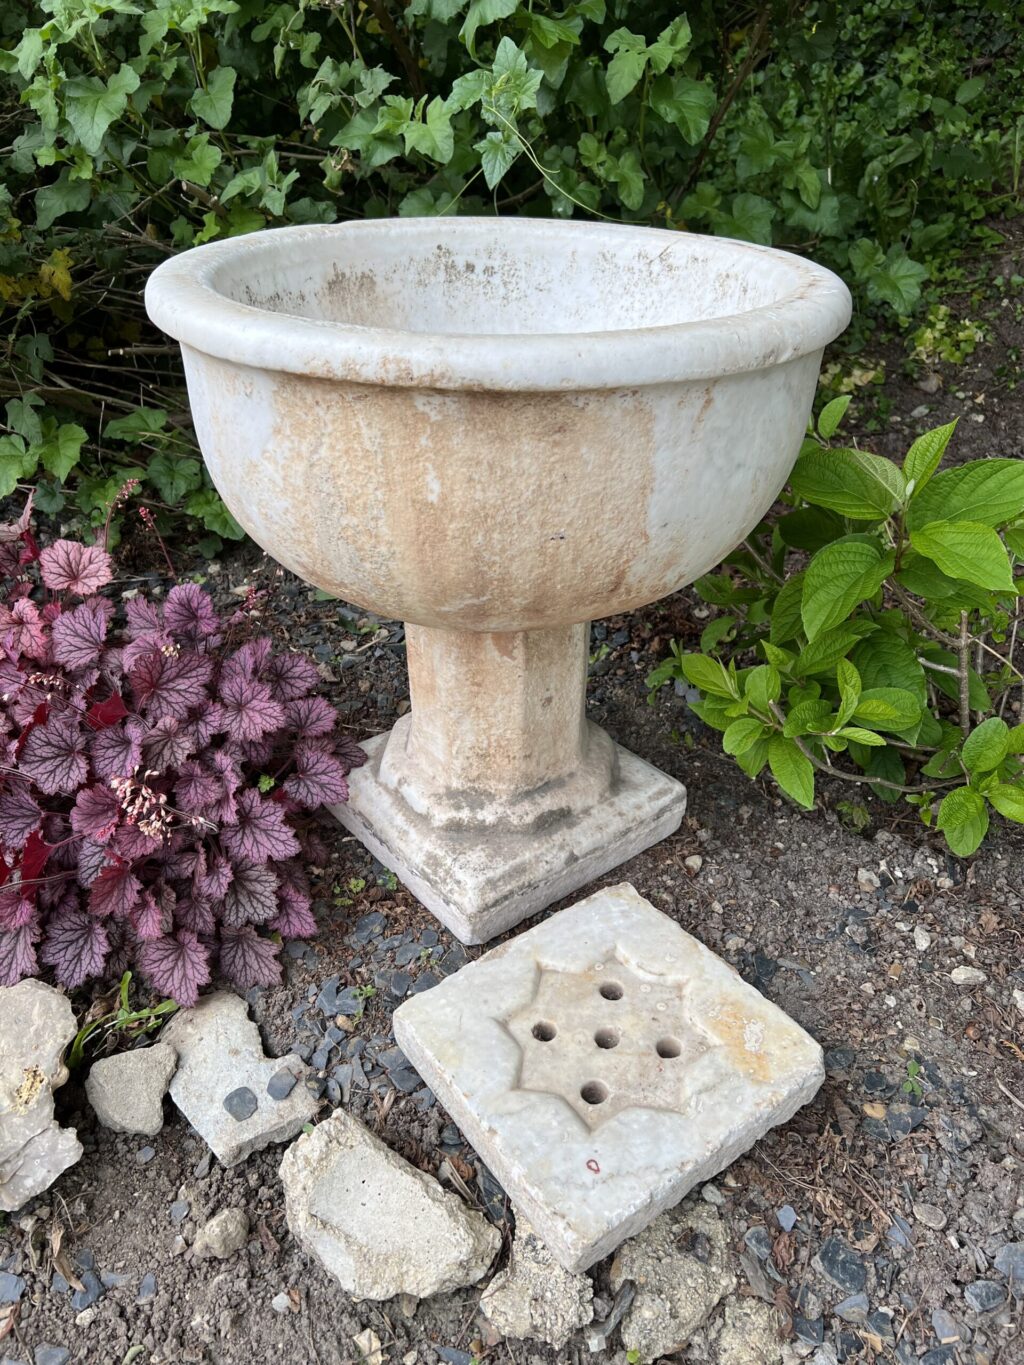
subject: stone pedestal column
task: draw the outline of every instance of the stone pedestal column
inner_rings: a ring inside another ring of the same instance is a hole
[[[665,836],[679,825],[685,806],[685,788],[623,748],[585,717],[589,624],[574,625],[514,633],[459,632],[409,625],[406,632],[412,711],[365,745],[370,761],[350,776],[350,800],[333,811],[464,943],[483,942]]]

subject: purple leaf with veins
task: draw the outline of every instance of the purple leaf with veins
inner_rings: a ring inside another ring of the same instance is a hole
[[[184,928],[174,934],[141,944],[137,958],[140,971],[152,988],[165,997],[169,997],[186,1009],[197,1002],[199,987],[210,982],[209,954],[195,934]]]
[[[206,700],[205,687],[212,673],[212,661],[205,655],[186,653],[175,656],[153,650],[136,661],[129,671],[129,677],[137,707],[145,710],[151,722],[167,717],[186,719],[191,708]]]
[[[283,859],[299,853],[299,845],[293,830],[286,822],[285,813],[280,804],[262,796],[257,790],[251,788],[242,792],[237,799],[236,823],[224,826],[221,832],[224,846],[235,861],[260,863],[270,859]]]
[[[103,601],[89,601],[61,614],[54,623],[52,629],[54,659],[74,670],[86,668],[98,661],[104,647],[109,622]]]
[[[101,844],[108,842],[113,833],[121,814],[120,801],[115,791],[107,784],[97,784],[79,790],[71,815],[71,825],[75,833],[81,836],[87,836]]]
[[[333,707],[321,696],[307,696],[290,701],[285,704],[286,725],[300,738],[308,739],[328,735],[333,731],[336,720],[336,714]]]
[[[144,941],[157,939],[170,927],[170,923],[165,923],[166,917],[162,908],[151,891],[146,891],[136,904],[130,914],[130,920],[139,939]]]
[[[147,634],[158,633],[163,629],[162,613],[159,605],[154,603],[143,597],[137,597],[125,603],[125,609],[129,636],[134,639]]]
[[[85,781],[88,773],[88,764],[84,749],[84,740],[77,717],[67,712],[51,713],[46,722],[33,728],[26,739],[20,760],[20,770],[32,778],[44,794],[72,793]]]
[[[186,641],[199,641],[215,635],[219,628],[219,622],[210,595],[193,583],[175,585],[168,594],[163,613],[164,626],[170,632]]]
[[[218,693],[222,714],[221,728],[234,739],[244,741],[259,740],[265,735],[284,726],[285,715],[283,706],[272,698],[269,687],[264,683],[241,676],[233,676],[222,681]]]
[[[346,769],[341,762],[324,749],[308,741],[300,741],[295,747],[296,771],[285,780],[284,789],[289,796],[299,804],[310,809],[345,801],[348,796],[348,785],[346,779]]]
[[[274,697],[280,701],[287,702],[305,695],[314,689],[319,683],[319,675],[315,666],[307,657],[297,654],[281,653],[270,657],[260,672],[261,678],[268,684]]]
[[[55,592],[67,591],[86,598],[111,581],[113,574],[113,563],[109,554],[98,546],[87,546],[78,542],[60,539],[42,551],[40,557],[41,576],[45,585]]]
[[[21,927],[0,933],[0,986],[9,986],[14,985],[23,978],[36,975],[38,971],[38,964],[35,947],[35,943],[39,935],[39,928],[32,924],[26,924]]]
[[[132,775],[141,761],[141,746],[142,728],[137,721],[129,720],[100,731],[91,738],[90,747],[93,768],[97,776],[103,778],[119,777],[124,778]]]
[[[103,918],[110,916],[121,918],[128,916],[138,901],[142,888],[140,881],[133,874],[127,861],[105,866],[92,883],[89,896],[89,909],[92,915]]]
[[[278,879],[268,865],[239,864],[234,867],[234,874],[223,900],[223,923],[229,927],[239,927],[248,923],[265,923],[274,917],[278,911]]]
[[[54,968],[57,980],[68,989],[76,987],[86,980],[102,973],[109,944],[108,937],[100,921],[78,908],[50,916],[40,952],[42,962]]]
[[[42,810],[32,798],[25,784],[19,783],[0,795],[0,842],[6,850],[18,850],[22,848],[31,834],[38,829],[42,816]]]
[[[220,949],[220,968],[224,975],[240,989],[247,990],[257,985],[266,986],[278,984],[281,979],[281,967],[277,954],[277,946],[269,939],[260,937],[250,925],[235,929],[226,928],[222,933]]]

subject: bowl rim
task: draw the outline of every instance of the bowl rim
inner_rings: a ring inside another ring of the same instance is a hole
[[[447,218],[388,218],[268,229],[191,248],[159,264],[147,281],[144,301],[151,320],[186,349],[248,367],[315,378],[400,387],[478,391],[581,391],[710,379],[765,369],[820,352],[849,324],[852,304],[848,286],[832,271],[794,253],[735,239],[656,228],[582,221],[468,216]],[[471,239],[496,232],[527,236],[533,249],[563,250],[567,234],[603,236],[620,248],[626,233],[649,245],[652,238],[685,252],[688,244],[721,256],[725,262],[768,260],[789,270],[793,285],[771,303],[711,318],[637,328],[557,333],[437,333],[362,326],[270,310],[230,299],[215,286],[219,271],[264,252],[271,234],[292,255],[309,242],[341,234],[376,233],[396,241],[416,236]]]

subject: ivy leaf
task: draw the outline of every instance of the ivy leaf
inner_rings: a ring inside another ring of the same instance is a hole
[[[910,532],[911,543],[914,549],[934,562],[943,573],[987,589],[1012,591],[1014,586],[1010,562],[1005,548],[996,530],[978,522],[964,521],[936,521]]]
[[[156,488],[163,500],[173,505],[178,503],[185,495],[198,489],[201,484],[201,468],[199,462],[193,458],[171,455],[165,452],[159,452],[151,458],[147,467],[147,477]]]
[[[440,164],[446,164],[451,159],[454,149],[454,133],[449,112],[443,99],[436,97],[426,106],[424,121],[410,120],[403,130],[406,153],[415,149]]]
[[[175,158],[173,167],[175,176],[201,187],[208,187],[215,172],[221,163],[222,155],[220,148],[210,142],[209,134],[203,133],[190,138],[183,154]]]
[[[494,189],[520,154],[522,148],[519,137],[510,130],[496,131],[492,130],[481,140],[474,144],[475,149],[481,153],[481,165],[488,188]]]
[[[166,409],[151,407],[141,407],[128,414],[110,421],[104,428],[104,435],[109,438],[124,441],[134,441],[143,437],[163,432],[167,425],[168,415]]]
[[[216,130],[222,130],[227,124],[231,116],[236,78],[236,72],[231,66],[218,66],[208,75],[205,89],[197,89],[190,99],[189,106],[195,116]]]
[[[992,716],[973,729],[964,742],[961,756],[965,766],[971,774],[988,772],[1000,766],[1008,754],[1010,729],[999,716]]]
[[[878,520],[889,516],[906,491],[901,472],[888,459],[843,447],[804,453],[798,458],[790,480],[793,491],[807,502],[832,510],[852,520]]]
[[[768,743],[768,760],[771,771],[782,790],[805,809],[812,809],[814,802],[814,769],[810,761],[801,751],[794,740],[776,734]]]
[[[1018,785],[999,783],[987,789],[985,794],[988,800],[997,811],[1005,817],[1018,823],[1024,823],[1024,789]]]
[[[907,525],[912,531],[939,520],[976,522],[993,528],[1018,517],[1024,512],[1024,462],[1018,459],[992,459],[976,461],[944,471],[933,478],[923,492],[911,500],[907,515]]]
[[[185,508],[186,512],[201,519],[205,528],[226,539],[237,540],[245,539],[245,532],[228,510],[214,489],[200,489],[189,498]]]
[[[771,243],[772,227],[775,216],[775,209],[771,202],[760,195],[749,193],[740,193],[733,196],[728,213],[722,215],[714,224],[715,233],[767,245]]]
[[[96,76],[75,77],[65,82],[63,89],[66,117],[83,148],[90,156],[100,152],[107,129],[126,109],[129,95],[139,88],[141,78],[131,66],[124,64],[105,83]]]
[[[36,448],[29,450],[23,437],[16,434],[0,435],[0,496],[6,497],[13,493],[19,482],[31,478],[35,473],[38,463]]]
[[[197,1003],[199,987],[208,983],[211,978],[207,951],[194,933],[180,928],[175,934],[146,942],[140,946],[137,960],[141,973],[153,989],[162,996],[172,998],[180,1007],[189,1008]]]
[[[968,856],[976,851],[988,830],[989,818],[984,799],[979,793],[966,786],[961,786],[950,791],[941,802],[935,826],[942,831],[951,850],[959,856]]]
[[[87,437],[85,429],[76,424],[60,424],[52,435],[47,436],[37,450],[38,457],[45,469],[63,483],[72,469],[78,464],[82,447]]]
[[[470,54],[475,56],[475,37],[479,28],[487,26],[514,13],[518,6],[520,0],[472,0],[460,32],[460,36]]]
[[[932,477],[943,456],[956,427],[958,418],[954,421],[925,433],[914,441],[908,451],[903,464],[903,472],[908,484],[912,481],[914,485],[913,497],[917,497]]]
[[[825,630],[838,625],[846,619],[857,604],[874,595],[894,566],[894,557],[890,552],[883,555],[875,544],[844,540],[825,547],[814,556],[805,573],[801,604],[801,614],[805,632],[811,642]]]
[[[676,128],[688,144],[693,145],[700,141],[706,134],[716,104],[714,92],[708,84],[682,75],[661,75],[652,84],[650,90],[650,105],[658,116]]]
[[[606,82],[608,98],[612,105],[617,104],[631,92],[642,77],[648,61],[648,49],[644,38],[624,28],[614,30],[604,41],[605,50],[614,54],[606,70]]]

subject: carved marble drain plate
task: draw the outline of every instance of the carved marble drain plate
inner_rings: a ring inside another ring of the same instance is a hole
[[[732,969],[625,883],[599,892],[473,962],[439,985],[403,1003],[393,1019],[399,1044],[558,1260],[570,1270],[586,1269],[737,1157],[773,1126],[786,1120],[816,1092],[824,1076],[820,1046],[796,1023],[738,977]]]

